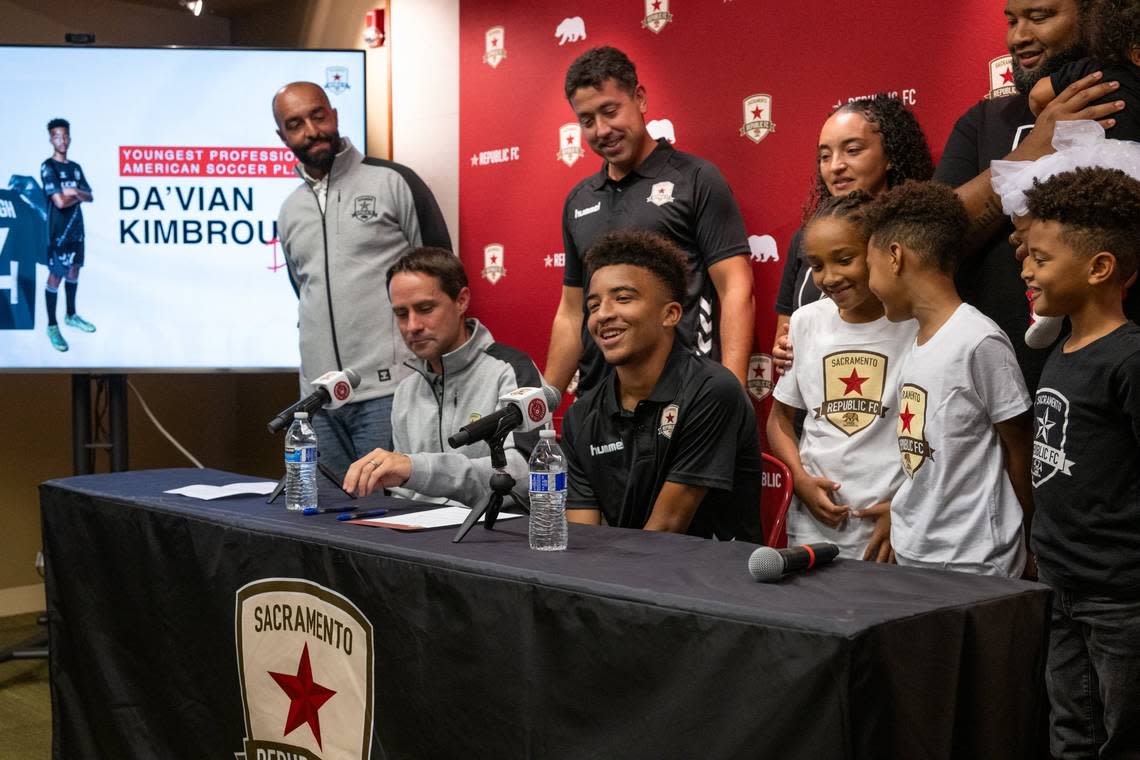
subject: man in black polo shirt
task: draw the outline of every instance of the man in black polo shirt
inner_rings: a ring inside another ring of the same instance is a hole
[[[758,433],[753,407],[731,372],[678,341],[676,334],[687,284],[686,255],[668,240],[646,231],[619,231],[604,235],[586,255],[588,332],[613,371],[571,406],[562,426],[569,477],[567,512],[569,521],[598,524],[603,516],[609,525],[762,542],[759,515],[761,472]]]
[[[753,283],[746,232],[740,211],[725,180],[715,166],[703,159],[675,150],[665,139],[654,141],[647,132],[644,116],[647,108],[645,89],[638,81],[634,65],[624,53],[611,47],[600,47],[583,54],[568,69],[564,90],[581,126],[586,143],[605,160],[600,172],[580,182],[567,196],[562,223],[565,252],[564,287],[551,335],[544,375],[548,383],[564,391],[579,367],[579,395],[595,386],[606,372],[606,365],[584,329],[582,257],[600,235],[615,229],[646,229],[660,234],[678,245],[686,255],[692,278],[682,303],[684,310],[677,334],[700,353],[722,362],[741,382],[745,381],[754,325]]]
[[[1028,107],[1028,94],[1036,82],[1071,61],[1084,57],[1080,25],[1091,0],[1007,0],[1005,11],[1008,27],[1006,43],[1013,60],[1011,73],[1018,93],[1004,97],[982,99],[958,120],[946,144],[934,178],[955,187],[970,216],[971,227],[966,246],[970,255],[963,257],[956,283],[963,299],[995,321],[1009,336],[1029,390],[1036,388],[1048,351],[1028,348],[1023,336],[1031,321],[1019,264],[1008,236],[1015,231],[991,185],[990,163],[996,159],[1034,160],[1051,152],[1054,123],[1067,119],[1106,119],[1118,110],[1117,100],[1104,105],[1087,105],[1115,91],[1115,83],[1101,83],[1089,76],[1064,91],[1035,119]]]

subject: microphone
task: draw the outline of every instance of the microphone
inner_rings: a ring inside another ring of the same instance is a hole
[[[748,571],[756,582],[773,581],[793,572],[809,569],[818,565],[830,563],[839,553],[839,547],[832,543],[824,543],[809,544],[783,549],[775,549],[771,547],[760,547],[751,554],[748,561]]]
[[[310,382],[316,389],[313,393],[279,413],[267,424],[268,432],[274,433],[284,428],[291,423],[296,412],[312,413],[319,408],[335,409],[349,402],[352,398],[354,389],[359,386],[361,378],[352,368],[341,371],[329,371]]]
[[[499,432],[508,432],[519,428],[523,431],[533,430],[546,424],[551,418],[551,410],[557,407],[561,400],[561,394],[553,387],[545,385],[540,388],[520,387],[500,397],[499,401],[506,406],[463,427],[447,440],[452,449],[492,438]]]

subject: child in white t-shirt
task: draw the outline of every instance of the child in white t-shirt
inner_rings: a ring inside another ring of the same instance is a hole
[[[894,411],[899,367],[917,332],[917,322],[892,323],[885,317],[882,304],[868,289],[866,234],[862,224],[862,211],[872,199],[865,191],[828,198],[813,215],[804,230],[804,254],[815,285],[829,297],[802,307],[791,316],[790,337],[797,350],[796,359],[777,384],[767,428],[770,450],[790,468],[796,493],[786,518],[789,545],[827,541],[837,544],[843,557],[888,561],[890,554],[890,500],[904,479],[895,444]],[[794,428],[795,410],[807,410],[802,436],[797,440]]]
[[[900,375],[896,408],[898,447],[907,476],[891,504],[892,546],[899,564],[1014,577],[1022,576],[1027,564],[1023,525],[1028,526],[1033,511],[1029,469],[1031,450],[1030,401],[1009,340],[994,322],[960,300],[953,281],[959,247],[968,225],[965,210],[953,191],[941,184],[908,182],[886,192],[867,208],[869,286],[883,304],[889,320],[918,320],[918,335]]]

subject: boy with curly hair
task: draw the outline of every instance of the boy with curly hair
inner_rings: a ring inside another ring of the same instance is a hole
[[[959,297],[954,282],[961,242],[967,227],[966,211],[951,188],[932,182],[908,182],[884,193],[867,209],[869,288],[882,301],[888,320],[917,319],[919,331],[899,377],[896,426],[899,449],[907,476],[891,503],[891,541],[898,564],[1013,577],[1021,576],[1027,563],[1022,527],[1032,518],[1032,494],[1029,481],[1030,401],[1010,340],[994,322]]]
[[[1026,192],[1031,223],[1022,274],[1041,314],[1070,317],[1073,332],[1049,355],[1035,399],[1032,480],[1038,512],[1031,541],[1039,562],[1040,579],[1054,589],[1046,681],[1051,703],[1050,749],[1055,757],[1133,757],[1140,746],[1140,480],[1140,327],[1124,318],[1119,289],[1136,270],[1140,247],[1140,182],[1115,168],[1082,168],[1054,175]]]

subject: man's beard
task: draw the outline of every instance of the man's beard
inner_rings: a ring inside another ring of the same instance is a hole
[[[329,149],[323,155],[315,156],[311,154],[310,149],[315,146],[324,144],[325,140],[314,141],[304,148],[290,148],[294,154],[305,167],[315,169],[325,173],[331,170],[337,154],[341,148],[341,139],[338,133],[334,133],[326,139]]]
[[[1041,79],[1054,73],[1067,64],[1081,59],[1087,56],[1087,52],[1082,44],[1075,44],[1054,55],[1049,55],[1039,67],[1032,71],[1025,71],[1019,64],[1013,50],[1009,50],[1013,58],[1013,70],[1014,84],[1018,92],[1023,95],[1028,95],[1032,89]]]

